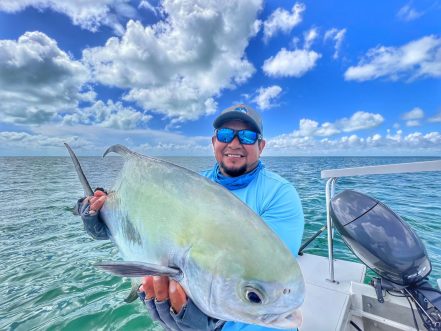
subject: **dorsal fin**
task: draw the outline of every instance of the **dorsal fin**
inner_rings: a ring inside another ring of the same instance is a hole
[[[76,172],[83,187],[84,191],[87,196],[93,196],[94,194],[92,189],[82,169],[78,159],[73,151],[70,146],[66,143],[64,143],[70,155],[75,167]]]
[[[125,146],[124,146],[120,144],[116,144],[111,146],[104,152],[103,157],[103,158],[108,154],[112,152],[116,153],[124,157],[125,156],[130,156],[145,157],[142,155],[132,151]]]

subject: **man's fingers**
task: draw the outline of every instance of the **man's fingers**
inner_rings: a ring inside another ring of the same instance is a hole
[[[179,283],[173,280],[170,280],[169,287],[169,293],[171,306],[175,313],[178,314],[181,310],[183,306],[187,303],[187,296],[184,290]]]
[[[145,292],[146,296],[146,299],[151,299],[155,297],[155,293],[153,283],[153,276],[147,276],[143,278],[143,279],[141,287],[141,290]]]
[[[153,276],[153,285],[155,293],[156,300],[159,301],[163,301],[168,299],[169,297],[169,278],[165,276]]]
[[[105,195],[98,198],[94,197],[90,199],[90,211],[97,211],[101,209],[103,205],[107,198],[107,196]]]
[[[95,198],[96,197],[99,197],[106,196],[106,193],[100,190],[96,190],[94,193]]]

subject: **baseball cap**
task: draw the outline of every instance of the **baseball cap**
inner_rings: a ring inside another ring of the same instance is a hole
[[[263,134],[263,128],[262,119],[260,115],[257,111],[250,107],[246,105],[242,104],[237,104],[222,111],[220,115],[214,120],[213,125],[215,129],[219,128],[226,122],[232,120],[241,120],[251,125],[253,129],[257,131],[258,133]]]

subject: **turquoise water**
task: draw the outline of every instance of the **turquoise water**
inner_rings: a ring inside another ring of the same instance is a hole
[[[92,240],[84,233],[80,219],[72,215],[72,208],[75,202],[83,193],[70,159],[66,157],[9,157],[0,160],[0,330],[160,330],[150,320],[140,303],[127,304],[123,302],[130,288],[130,281],[111,276],[94,268],[92,263],[111,259],[118,252],[109,242]],[[385,203],[410,224],[424,241],[433,265],[431,279],[441,278],[441,246],[439,239],[441,224],[441,173],[422,173],[418,174],[376,176],[342,179],[338,182],[337,189],[352,188],[376,197]],[[326,220],[325,206],[324,181],[320,179],[320,170],[325,169],[428,160],[435,158],[371,157],[269,157],[264,159],[266,166],[294,183],[302,199],[306,221],[304,240],[311,236],[322,227]],[[91,184],[97,186],[110,187],[122,161],[119,157],[100,158],[89,157],[80,159]],[[166,158],[173,162],[196,171],[209,168],[214,160],[209,157],[189,157],[185,158]],[[326,235],[321,235],[306,251],[327,256]],[[335,252],[337,258],[357,260],[337,237]]]

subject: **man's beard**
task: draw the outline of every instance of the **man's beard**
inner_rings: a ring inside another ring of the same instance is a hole
[[[221,162],[220,166],[224,173],[229,176],[232,177],[237,177],[242,175],[246,172],[247,168],[247,166],[246,164],[242,166],[239,168],[227,168],[223,162]]]

